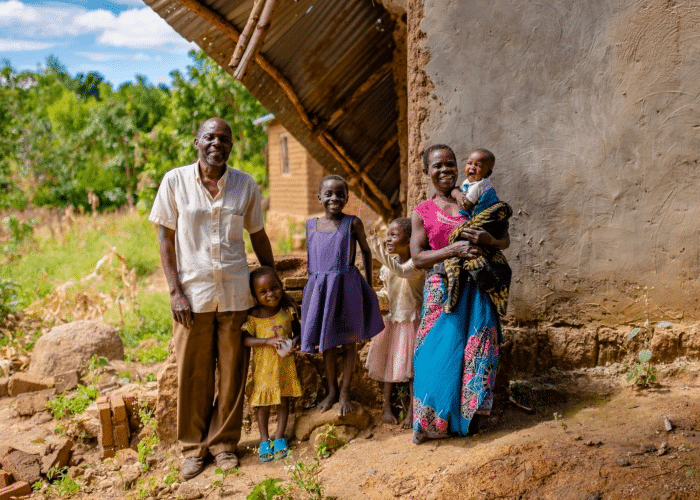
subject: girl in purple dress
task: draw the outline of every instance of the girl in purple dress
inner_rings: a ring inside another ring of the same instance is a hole
[[[302,351],[308,353],[323,352],[329,394],[319,405],[320,411],[326,411],[339,401],[339,415],[344,415],[352,411],[349,393],[351,379],[355,366],[357,354],[356,342],[373,337],[384,329],[377,298],[369,284],[372,278],[372,260],[363,225],[359,218],[342,213],[348,201],[349,190],[346,180],[336,175],[329,175],[322,179],[319,186],[318,198],[325,211],[324,217],[308,219],[306,227],[309,278],[304,290],[302,306]],[[360,245],[366,280],[354,265],[355,259],[356,243]],[[336,364],[338,355],[342,353],[342,386],[338,385]]]

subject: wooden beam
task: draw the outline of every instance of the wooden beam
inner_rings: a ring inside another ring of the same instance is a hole
[[[237,67],[246,48],[252,32],[256,25],[265,2],[265,0],[255,0],[249,18],[243,31],[240,36],[231,59],[228,66],[233,69]]]
[[[372,170],[380,160],[381,160],[388,150],[398,142],[398,132],[392,138],[379,148],[375,148],[375,150],[369,155],[370,159],[368,163],[363,167],[363,171],[368,172]]]
[[[338,161],[340,165],[350,176],[354,184],[358,177],[374,197],[366,196],[367,200],[373,207],[375,211],[385,217],[393,216],[395,211],[388,198],[350,156],[346,151],[329,132],[322,130],[317,137],[320,144]],[[316,128],[310,119],[299,98],[289,81],[258,52],[254,58],[255,63],[275,81],[296,111],[304,124],[312,133]],[[175,0],[180,4],[211,24],[236,43],[240,40],[241,35],[235,27],[229,21],[219,14],[196,0]],[[391,63],[385,63],[379,70],[360,86],[346,102],[346,105],[352,105],[352,101],[358,99],[391,69]],[[360,188],[365,192],[361,184]]]
[[[258,55],[259,50],[269,29],[272,15],[275,7],[276,0],[266,0],[258,23],[243,56],[232,77],[242,81],[251,58]]]
[[[392,62],[390,61],[383,65],[372,75],[356,89],[350,97],[346,99],[344,103],[336,109],[324,126],[325,129],[332,128],[346,112],[353,108],[364,94],[368,91],[382,78],[392,70]]]

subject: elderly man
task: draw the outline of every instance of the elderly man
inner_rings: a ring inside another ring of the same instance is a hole
[[[219,469],[229,470],[239,465],[235,452],[241,433],[245,383],[249,357],[243,346],[241,327],[254,300],[249,289],[243,229],[249,233],[253,249],[261,265],[274,267],[272,250],[263,226],[260,191],[251,175],[226,166],[232,147],[232,130],[222,118],[210,118],[202,123],[193,142],[199,156],[196,163],[171,170],[163,178],[149,219],[157,224],[161,260],[169,287],[178,375],[177,433],[185,459],[180,472],[187,481],[203,471],[205,458],[211,452]],[[215,368],[219,368],[219,386],[215,388]]]

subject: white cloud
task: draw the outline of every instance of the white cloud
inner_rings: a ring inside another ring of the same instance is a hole
[[[57,45],[57,43],[32,41],[26,40],[10,39],[0,38],[0,52],[15,52],[28,51],[41,50],[53,47]]]
[[[8,0],[0,3],[0,26],[12,28],[16,34],[33,38],[47,38],[83,35],[93,33],[97,34],[97,43],[101,45],[130,48],[159,49],[178,51],[187,50],[191,45],[171,28],[167,23],[148,7],[129,9],[116,15],[104,9],[88,10],[81,7],[63,3],[51,3],[37,6],[25,4],[18,0]]]
[[[151,57],[143,53],[138,53],[134,54],[130,53],[120,53],[98,52],[78,52],[77,54],[90,60],[98,62],[111,61],[148,61],[152,59]]]
[[[131,9],[119,14],[114,23],[104,27],[103,32],[96,38],[99,44],[119,47],[140,48],[160,48],[172,50],[185,50],[191,45],[178,34],[159,16],[149,8]]]

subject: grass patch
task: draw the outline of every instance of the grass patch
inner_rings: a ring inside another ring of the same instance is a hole
[[[94,402],[98,395],[98,390],[93,386],[87,386],[79,385],[76,391],[68,394],[64,393],[60,394],[57,398],[50,400],[46,403],[46,407],[53,415],[56,420],[61,420],[63,417],[83,413],[89,405]]]
[[[157,271],[159,263],[159,255],[155,229],[145,216],[110,214],[98,218],[80,217],[75,225],[58,239],[41,237],[36,234],[32,242],[21,247],[11,263],[6,263],[0,267],[0,278],[11,279],[19,285],[18,302],[20,309],[45,296],[54,289],[56,284],[84,277],[94,270],[96,264],[113,245],[125,257],[130,268],[135,268],[138,277],[143,277]]]

